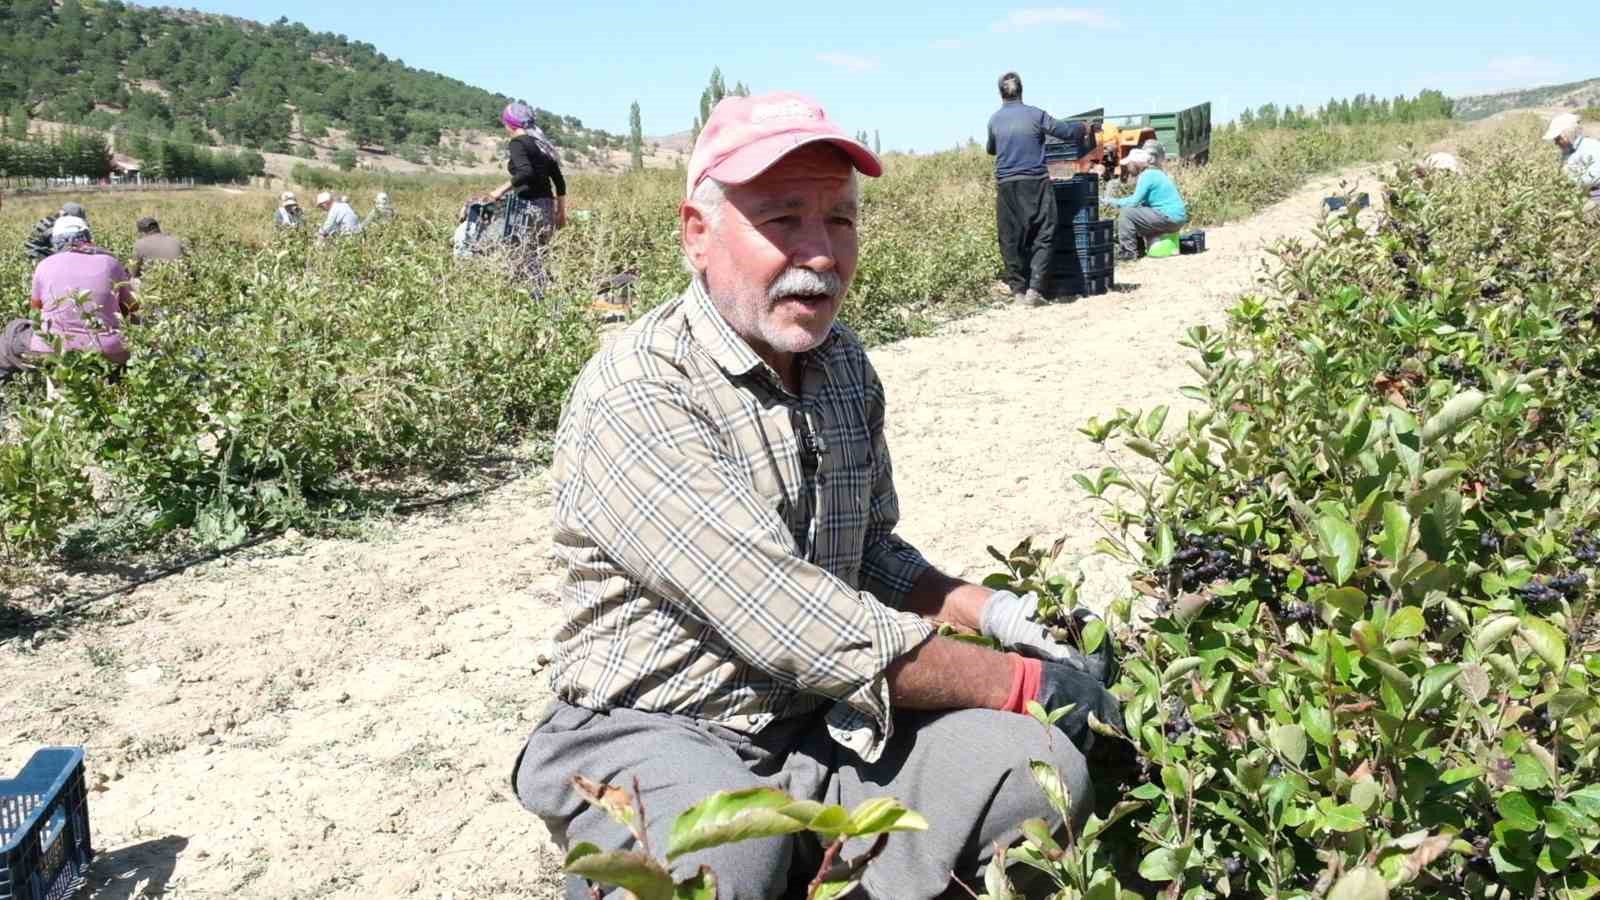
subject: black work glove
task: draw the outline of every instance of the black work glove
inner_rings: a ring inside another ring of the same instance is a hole
[[[1132,746],[1126,739],[1097,732],[1088,725],[1091,714],[1102,724],[1121,733],[1126,729],[1119,702],[1097,678],[1072,665],[1044,660],[1041,664],[1040,684],[1036,700],[1047,711],[1054,711],[1071,704],[1072,710],[1056,722],[1056,726],[1068,737],[1093,766],[1123,767],[1135,758]]]

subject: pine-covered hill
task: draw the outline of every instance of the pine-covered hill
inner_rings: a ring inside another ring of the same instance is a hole
[[[387,57],[370,44],[312,30],[281,18],[271,25],[197,12],[135,6],[111,0],[0,0],[0,109],[9,120],[36,118],[99,129],[148,134],[199,144],[228,143],[276,153],[309,152],[309,141],[323,142],[334,128],[356,145],[382,148],[408,158],[438,146],[445,129],[498,130],[498,112],[510,99]],[[576,151],[622,145],[619,137],[585,129],[577,118],[540,111],[540,124],[557,144]]]

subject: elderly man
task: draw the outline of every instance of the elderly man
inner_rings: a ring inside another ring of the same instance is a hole
[[[328,213],[318,232],[318,239],[325,239],[337,235],[345,235],[357,233],[362,229],[359,218],[349,203],[342,197],[337,199],[329,192],[323,191],[316,198],[316,206]]]
[[[1187,220],[1186,206],[1176,185],[1168,174],[1161,169],[1157,156],[1142,148],[1131,151],[1123,160],[1123,170],[1137,178],[1133,193],[1127,197],[1106,201],[1120,210],[1117,221],[1118,243],[1117,260],[1132,261],[1140,257],[1140,242],[1179,231]]]
[[[1564,113],[1553,118],[1544,136],[1544,140],[1553,141],[1561,151],[1561,164],[1564,172],[1589,198],[1585,205],[1585,212],[1592,220],[1600,218],[1600,140],[1585,135],[1578,114]]]
[[[1103,687],[1115,665],[1057,643],[1029,619],[1037,602],[943,576],[894,532],[899,513],[884,430],[885,392],[856,335],[834,320],[857,268],[858,174],[876,177],[882,165],[866,147],[846,136],[813,101],[791,93],[720,101],[693,148],[680,218],[683,251],[694,278],[684,293],[637,322],[586,365],[563,414],[554,459],[557,552],[565,564],[564,615],[552,677],[557,697],[526,743],[513,774],[518,795],[564,846],[628,847],[629,835],[583,802],[569,781],[576,774],[643,789],[653,846],[660,853],[675,816],[714,791],[763,785],[846,806],[877,796],[895,796],[928,817],[929,832],[895,835],[865,876],[869,896],[901,899],[943,896],[953,872],[968,879],[1025,819],[1052,815],[1026,770],[1029,758],[1059,765],[1080,816],[1092,799],[1086,759],[1121,744],[1090,731],[1088,716],[1120,726],[1120,710]],[[800,835],[689,854],[677,862],[682,872],[710,864],[724,900],[779,898],[814,873],[822,848]],[[991,635],[1006,653],[934,635],[939,620]],[[1050,710],[1076,703],[1056,736],[1023,713],[1030,699]],[[587,897],[575,881],[566,896]]]
[[[1059,122],[1042,110],[1023,103],[1021,78],[1014,72],[1006,72],[997,83],[1002,104],[988,122],[987,154],[995,156],[995,176],[997,187],[997,232],[1006,272],[1004,282],[1016,304],[1031,307],[1041,302],[1040,289],[1046,284],[1057,219],[1056,207],[1044,158],[1045,137],[1053,136],[1068,142],[1085,142],[1093,126],[1080,122]]]

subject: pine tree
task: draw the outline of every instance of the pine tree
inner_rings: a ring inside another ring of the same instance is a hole
[[[872,145],[875,154],[881,154],[881,143],[879,137],[879,133],[877,129],[874,129]]]
[[[710,79],[708,90],[711,98],[711,105],[714,107],[716,103],[721,101],[727,94],[727,92],[719,66],[714,66]]]
[[[26,105],[20,101],[13,103],[6,117],[6,135],[15,140],[25,140],[28,134],[29,118]]]
[[[693,123],[690,143],[692,148],[696,143],[697,145],[699,135],[702,129],[701,119],[697,116]]]
[[[629,146],[632,158],[632,167],[636,172],[644,169],[643,154],[643,141],[641,111],[638,101],[633,101],[630,110],[630,123]]]

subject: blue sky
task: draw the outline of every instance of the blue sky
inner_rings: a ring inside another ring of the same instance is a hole
[[[1600,76],[1600,64],[1571,4],[1542,0],[1512,4],[1474,0],[1416,5],[1381,2],[1246,3],[1223,0],[1094,6],[990,6],[946,0],[776,4],[755,2],[652,3],[588,0],[560,3],[423,3],[408,1],[203,0],[201,9],[271,22],[279,16],[368,42],[389,55],[617,132],[626,131],[628,104],[640,101],[646,135],[687,130],[713,65],[720,65],[729,84],[742,79],[755,90],[795,89],[816,96],[847,130],[880,130],[884,149],[940,149],[981,134],[996,104],[995,79],[1008,68],[1022,73],[1027,101],[1063,116],[1101,105],[1113,113],[1169,110],[1210,99],[1217,121],[1267,101],[1316,105],[1335,95],[1413,93],[1428,86],[1463,94]]]

